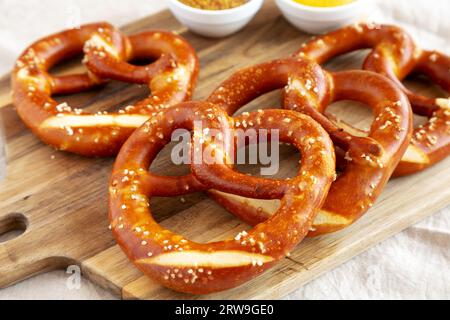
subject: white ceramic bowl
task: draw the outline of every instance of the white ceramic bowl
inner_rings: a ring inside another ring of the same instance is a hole
[[[357,1],[345,5],[333,7],[315,7],[303,5],[293,1],[294,0],[276,0],[276,3],[286,19],[294,26],[303,31],[314,34],[320,34],[334,30],[357,21],[369,10],[372,4],[372,0],[355,0]]]
[[[260,9],[264,1],[265,0],[250,0],[245,4],[235,8],[224,10],[208,10],[198,9],[185,5],[177,0],[169,0],[169,7],[171,11],[178,20],[192,31],[203,36],[218,38],[230,35],[240,30],[248,24]]]

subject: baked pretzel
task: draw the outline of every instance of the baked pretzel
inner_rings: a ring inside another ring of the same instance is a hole
[[[410,35],[400,28],[392,26],[373,24],[356,24],[318,37],[305,44],[295,55],[313,60],[321,64],[336,56],[360,49],[369,48],[373,49],[365,61],[363,67],[366,70],[377,72],[390,78],[408,95],[415,113],[429,118],[428,123],[415,129],[414,137],[405,155],[395,172],[394,176],[403,176],[421,171],[433,165],[447,157],[450,153],[450,132],[449,99],[432,99],[415,93],[407,89],[401,81],[414,72],[423,73],[439,85],[450,94],[450,58],[440,53],[424,51],[417,47]],[[348,126],[344,126],[348,130],[353,130]],[[362,132],[364,136],[368,132]]]
[[[127,60],[116,56],[113,51],[104,45],[113,35],[103,33],[99,35],[99,41],[92,39],[86,43],[84,51],[86,55],[85,64],[95,75],[105,78],[140,84],[148,84],[152,95],[147,99],[137,102],[134,106],[130,106],[127,111],[133,113],[152,114],[173,105],[190,99],[198,77],[199,69],[199,61],[194,49],[185,39],[172,32],[159,31],[148,31],[133,35],[128,37]],[[158,62],[145,66],[138,66],[130,64],[126,61],[139,59],[159,59]],[[171,69],[161,70],[161,65],[166,65],[171,64]]]
[[[295,112],[284,110],[260,111],[234,118],[229,117],[219,106],[206,102],[187,102],[172,107],[160,113],[134,132],[121,150],[115,163],[109,191],[110,220],[113,232],[118,242],[129,258],[141,271],[169,288],[185,293],[205,294],[235,287],[248,281],[265,271],[287,255],[306,235],[318,210],[322,205],[335,174],[334,152],[331,140],[325,131],[309,117]],[[234,239],[206,244],[196,243],[161,227],[152,217],[149,207],[150,198],[154,196],[174,196],[212,188],[241,195],[280,200],[281,206],[272,218],[249,231],[240,232]],[[236,123],[246,121],[249,128],[258,129],[279,130],[280,139],[293,144],[299,149],[305,160],[302,164],[299,175],[293,179],[276,181],[248,177],[233,170],[227,159],[231,151],[225,146],[233,144],[233,134],[229,135],[227,130],[234,130]],[[212,147],[217,157],[217,163],[213,164],[192,161],[191,167],[201,183],[191,174],[184,177],[163,177],[154,175],[147,170],[159,152],[170,140],[172,132],[180,128],[194,130],[191,151],[192,155]],[[202,122],[202,130],[194,127],[196,121]],[[220,132],[214,137],[209,133],[214,129]]]
[[[29,47],[18,59],[12,74],[13,100],[19,115],[24,122],[42,141],[59,149],[87,156],[108,156],[116,154],[123,143],[135,129],[144,123],[152,113],[152,105],[160,107],[164,103],[181,102],[189,97],[192,86],[188,89],[180,85],[180,89],[167,90],[174,85],[163,85],[164,80],[170,81],[170,76],[178,75],[179,67],[183,68],[187,62],[190,68],[182,69],[183,79],[174,83],[185,82],[187,78],[190,84],[194,85],[197,75],[198,62],[195,52],[184,40],[174,35],[170,38],[166,37],[171,42],[160,49],[161,40],[149,41],[134,48],[135,41],[129,39],[109,24],[105,23],[83,25],[78,29],[73,29],[52,35],[38,41]],[[149,107],[141,105],[127,107],[114,113],[100,112],[92,114],[71,107],[66,103],[59,103],[52,99],[52,95],[74,93],[89,89],[103,81],[101,76],[112,70],[105,65],[120,67],[124,62],[150,51],[153,47],[154,53],[168,51],[178,45],[180,49],[163,56],[150,66],[133,67],[136,73],[126,74],[128,69],[118,67],[113,76],[119,77],[122,73],[124,80],[137,79],[133,82],[151,82],[151,90],[163,93],[161,97],[152,94],[153,101],[146,101]],[[47,71],[53,66],[61,61],[83,52],[85,43],[89,43],[85,49],[87,56],[84,60],[94,72],[81,75],[74,75],[59,77],[51,76]],[[180,95],[182,89],[190,90]],[[105,72],[102,72],[101,66],[105,66]],[[132,39],[139,39],[139,35]]]
[[[329,73],[313,62],[298,58],[292,58],[265,63],[238,71],[218,87],[208,100],[224,107],[229,114],[233,113],[251,100],[262,94],[285,86],[284,107],[309,115],[321,124],[330,135],[335,145],[345,152],[346,165],[343,172],[332,185],[327,199],[314,224],[310,235],[314,236],[339,230],[351,224],[369,210],[380,195],[407,148],[412,134],[412,116],[409,103],[405,94],[388,79],[378,74],[366,71],[356,71]],[[328,105],[337,100],[354,100],[367,104],[372,108],[376,118],[368,137],[358,137],[344,131],[327,118],[323,113]],[[227,195],[219,191],[209,191],[212,197],[230,211],[248,223],[255,225],[267,219],[279,205],[275,202],[259,201]]]
[[[446,158],[450,153],[450,99],[439,98],[435,100],[420,96],[413,96],[411,93],[410,98],[415,107],[414,110],[417,114],[428,117],[429,121],[415,129],[410,149],[414,149],[417,151],[412,153],[410,157],[405,157],[397,168],[395,174],[397,176],[402,176],[421,171],[433,165]],[[424,74],[450,94],[450,57],[437,52],[423,51],[414,71]],[[422,158],[415,159],[414,155],[422,156]]]

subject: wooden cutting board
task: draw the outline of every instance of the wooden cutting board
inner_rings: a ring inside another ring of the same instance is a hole
[[[179,294],[164,288],[144,276],[129,262],[116,244],[108,228],[107,209],[107,182],[114,159],[89,159],[57,151],[41,143],[20,121],[10,101],[9,78],[0,79],[0,117],[3,121],[6,144],[7,177],[0,183],[0,235],[13,230],[26,230],[23,234],[0,244],[0,288],[47,271],[79,264],[85,277],[123,298],[156,299],[203,298],[226,299],[252,299],[281,298],[325,272],[334,268],[371,247],[450,204],[450,159],[421,174],[391,181],[376,205],[366,216],[353,226],[341,232],[323,237],[305,240],[291,256],[260,277],[241,287],[229,291],[202,297]],[[293,28],[282,18],[272,2],[268,2],[250,26],[236,35],[220,40],[207,39],[191,34],[174,19],[169,12],[163,12],[128,25],[122,29],[128,33],[155,28],[174,30],[186,37],[198,51],[201,61],[201,75],[196,95],[197,99],[205,98],[220,82],[237,69],[263,61],[287,56],[296,50],[308,37]],[[163,225],[196,241],[210,241],[233,236],[247,227],[235,219],[203,194],[195,194],[185,198],[155,199],[151,205],[158,219]],[[67,101],[74,107],[85,107],[95,110],[127,105],[148,95],[147,87],[112,82],[102,89],[59,99]],[[370,115],[365,108],[352,108],[346,102],[332,108],[352,123],[364,126],[370,121]],[[160,173],[182,174],[187,168],[171,166],[168,148],[158,158],[152,169]],[[281,176],[291,175],[299,157],[287,148],[282,150]],[[327,67],[340,69],[359,66],[363,52],[340,57]],[[263,96],[245,108],[250,110],[259,106],[279,106],[278,93]],[[61,67],[56,72],[68,73],[81,68],[77,61]]]

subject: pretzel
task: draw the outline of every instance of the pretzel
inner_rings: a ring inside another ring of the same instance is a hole
[[[132,36],[130,40],[106,22],[86,25],[49,36],[31,45],[18,59],[12,74],[13,100],[19,115],[24,122],[42,141],[59,149],[87,156],[108,156],[116,154],[123,143],[135,129],[144,123],[154,111],[152,107],[159,108],[166,104],[181,102],[189,97],[197,76],[198,61],[194,51],[186,42],[177,36],[164,35],[165,45],[161,48],[162,40],[153,34],[155,41],[148,41],[144,44],[137,44],[141,35]],[[71,107],[66,103],[59,103],[52,99],[52,95],[74,93],[89,89],[103,82],[102,75],[137,83],[148,82],[152,90],[152,96],[143,103],[127,107],[114,113],[100,112],[92,114]],[[47,71],[59,62],[82,52],[86,43],[86,56],[84,61],[93,71],[86,74],[59,77],[51,76]],[[170,52],[161,56],[156,62],[148,66],[131,66],[124,62],[147,53],[152,57],[156,58],[155,54]],[[181,80],[174,80],[169,77],[178,75]],[[118,68],[111,74],[111,68]],[[180,89],[174,87],[180,83]],[[128,74],[129,69],[135,72]],[[163,83],[170,80],[170,84]],[[184,85],[189,81],[189,86]]]
[[[229,117],[219,106],[206,102],[187,102],[172,107],[161,112],[133,133],[121,150],[115,163],[109,191],[110,197],[109,204],[111,226],[116,239],[129,258],[142,272],[166,286],[177,291],[196,294],[205,294],[235,287],[248,281],[262,273],[287,255],[306,235],[317,212],[324,200],[335,173],[334,153],[332,143],[325,131],[309,117],[295,112],[284,110],[260,111],[234,118]],[[204,190],[211,187],[240,195],[274,199],[280,199],[281,206],[272,218],[251,230],[239,233],[234,239],[204,244],[194,242],[163,228],[152,218],[149,206],[150,198],[154,196],[174,196]],[[225,146],[233,143],[233,135],[226,134],[228,129],[234,130],[236,123],[246,121],[252,129],[279,130],[280,139],[293,144],[300,150],[304,158],[299,175],[293,179],[276,181],[248,177],[233,170],[227,160],[231,151]],[[219,161],[214,164],[197,163],[193,161],[191,167],[194,173],[183,177],[163,177],[154,175],[147,170],[159,152],[170,140],[172,132],[180,128],[194,130],[191,154],[213,147]],[[214,129],[219,130],[220,136],[212,137],[209,132]],[[195,121],[201,121],[203,130],[195,129]],[[196,142],[202,147],[195,151]]]
[[[412,92],[407,91],[410,99],[414,107],[413,109],[416,114],[428,117],[428,122],[420,126],[414,130],[413,139],[406,155],[400,163],[395,172],[394,176],[403,176],[422,171],[434,165],[448,157],[450,153],[450,99],[439,98],[433,99],[417,95]],[[433,81],[450,94],[450,57],[437,52],[423,51],[413,71],[426,75]]]
[[[305,44],[295,55],[313,60],[321,64],[338,55],[365,48],[373,49],[364,62],[363,69],[376,72],[386,76],[395,82],[408,96],[416,114],[428,117],[428,123],[415,129],[413,139],[405,155],[395,172],[394,176],[403,176],[421,171],[433,165],[447,157],[450,153],[450,132],[449,99],[432,99],[415,93],[407,89],[401,81],[414,72],[419,72],[425,74],[450,94],[450,58],[440,53],[424,51],[417,47],[410,35],[400,28],[392,26],[373,24],[356,24],[316,38]],[[344,126],[345,130],[353,130],[348,126]],[[361,135],[367,135],[367,132],[362,132]]]
[[[122,81],[140,84],[148,84],[152,94],[149,98],[138,102],[133,106],[129,107],[128,112],[147,114],[153,114],[170,106],[190,99],[196,83],[199,71],[199,61],[194,49],[185,39],[172,32],[158,30],[156,31],[148,31],[129,36],[129,44],[127,52],[128,60],[149,59],[159,59],[158,62],[145,66],[135,66],[116,56],[112,50],[97,51],[106,48],[103,44],[108,42],[108,35],[104,33],[100,35],[100,41],[91,40],[86,43],[85,50],[86,57],[85,64],[95,74],[101,77]],[[167,70],[162,70],[161,66],[165,66],[170,62],[171,68]]]
[[[364,71],[356,71],[329,73],[313,62],[298,58],[292,58],[265,63],[238,71],[228,79],[210,96],[209,101],[222,106],[230,114],[261,94],[286,86],[284,104],[286,108],[308,114],[321,124],[330,135],[336,147],[345,151],[345,167],[343,172],[332,185],[327,199],[313,225],[311,236],[319,235],[339,230],[353,223],[370,209],[381,193],[408,146],[412,133],[412,116],[409,103],[405,94],[388,79],[375,73]],[[327,118],[323,113],[328,105],[335,101],[348,99],[358,101],[371,106],[376,118],[368,137],[358,137],[344,131]],[[279,205],[275,202],[259,201],[228,195],[219,191],[210,191],[211,196],[228,210],[248,223],[255,225],[269,218]]]

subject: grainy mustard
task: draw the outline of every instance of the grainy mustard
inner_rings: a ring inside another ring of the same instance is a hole
[[[180,2],[187,5],[192,7],[195,8],[207,10],[224,10],[234,8],[242,5],[248,2],[248,0],[177,0]]]

